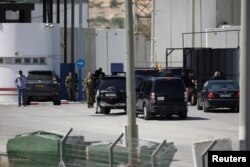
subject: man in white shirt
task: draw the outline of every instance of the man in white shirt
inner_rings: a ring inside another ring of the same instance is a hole
[[[14,80],[16,87],[17,85],[18,95],[18,106],[21,106],[22,103],[24,107],[25,105],[26,107],[26,88],[27,78],[24,76],[22,71],[20,69],[19,74],[15,79],[15,82]],[[21,100],[22,98],[22,102],[21,104]]]

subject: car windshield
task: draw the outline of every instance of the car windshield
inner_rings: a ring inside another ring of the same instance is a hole
[[[108,88],[109,87],[114,87],[120,90],[121,90],[125,91],[126,89],[126,83],[125,78],[112,78],[108,79],[103,79],[100,84],[99,89],[104,90]]]
[[[30,72],[29,73],[27,77],[28,80],[52,80],[53,76],[52,72],[48,71],[44,71],[40,72],[42,71],[32,72],[34,71]]]
[[[208,90],[220,90],[222,89],[233,90],[238,88],[236,84],[232,82],[215,82],[208,85]]]
[[[185,88],[183,83],[182,80],[176,80],[163,79],[161,80],[157,80],[155,84],[155,93],[162,93],[174,95],[180,96],[179,95],[183,96],[185,91]]]

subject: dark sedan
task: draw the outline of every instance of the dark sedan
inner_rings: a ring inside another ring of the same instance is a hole
[[[232,110],[233,111],[238,111],[239,109],[239,87],[237,83],[235,81],[231,80],[210,80],[205,82],[202,88],[198,94],[197,108],[198,110],[202,110],[202,108],[204,112],[208,112],[210,109],[219,108],[228,108]]]

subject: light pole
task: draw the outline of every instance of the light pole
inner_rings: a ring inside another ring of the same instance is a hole
[[[138,132],[136,123],[136,119],[135,112],[136,112],[135,107],[135,100],[136,102],[135,93],[135,84],[134,63],[134,40],[133,21],[132,0],[126,0],[125,8],[126,10],[126,45],[127,49],[126,60],[127,66],[126,81],[127,105],[127,113],[128,117],[127,134],[128,146],[129,154],[128,158],[129,162],[129,166],[135,164],[134,161],[136,149],[132,142],[133,140],[138,138]]]
[[[250,25],[250,17],[248,17],[250,14],[250,1],[248,0],[242,0],[241,3],[241,38],[240,59],[240,127],[239,132],[240,146],[240,150],[250,150],[250,119],[250,105],[249,101],[250,91],[249,84],[250,86],[250,70],[249,66],[250,62],[250,31],[249,33]]]

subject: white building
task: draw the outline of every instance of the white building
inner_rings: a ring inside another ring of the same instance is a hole
[[[31,23],[0,23],[0,94],[0,103],[11,103],[17,101],[17,94],[13,79],[17,76],[19,70],[22,70],[25,75],[30,70],[54,70],[60,76],[60,64],[63,59],[63,30],[64,22],[63,16],[64,12],[63,3],[60,4],[60,24],[53,24],[53,26],[47,26],[42,21],[42,3],[35,3],[35,9],[32,13]],[[88,27],[87,22],[87,4],[84,0],[83,7],[83,28]],[[5,16],[9,19],[16,19],[20,16],[18,11],[7,11]],[[79,27],[79,4],[75,3],[75,28]],[[68,16],[68,23],[67,28],[71,27],[71,5],[69,1],[67,6]],[[68,39],[68,45],[67,54],[68,60],[70,56],[70,42],[71,36],[69,29],[67,33]],[[96,42],[90,40],[89,34],[90,34],[91,30],[84,30],[86,41]],[[84,50],[95,49],[90,47],[91,45],[86,42]],[[75,32],[75,47],[77,44],[77,32]],[[56,20],[56,11],[53,15],[54,23]],[[96,69],[90,65],[87,65],[88,68]],[[56,4],[53,4],[53,8],[56,9]],[[75,51],[75,56],[77,59],[77,52]],[[85,51],[84,53],[90,53],[90,51]],[[27,3],[34,1],[25,1]],[[92,33],[92,37],[96,35]],[[90,54],[86,56],[90,58]],[[90,62],[89,58],[86,62]],[[76,46],[75,50],[78,50]]]
[[[205,32],[209,28],[218,28],[225,24],[232,25],[240,25],[240,0],[154,0],[153,10],[152,15],[153,20],[152,35],[152,42],[153,40],[151,59],[153,63],[157,62],[165,66],[166,60],[166,48],[198,47],[211,47],[208,45],[206,45],[206,33],[186,34],[183,38],[182,33],[193,32]],[[174,51],[168,58],[168,66],[182,66],[182,52]]]
[[[17,100],[16,95],[14,80],[15,76],[17,76],[19,70],[22,70],[26,75],[29,70],[48,70],[46,69],[54,70],[58,75],[60,72],[60,58],[61,60],[60,51],[60,27],[56,24],[53,29],[44,28],[44,24],[40,23],[28,24],[3,23],[5,24],[0,24],[0,102],[11,102]]]

